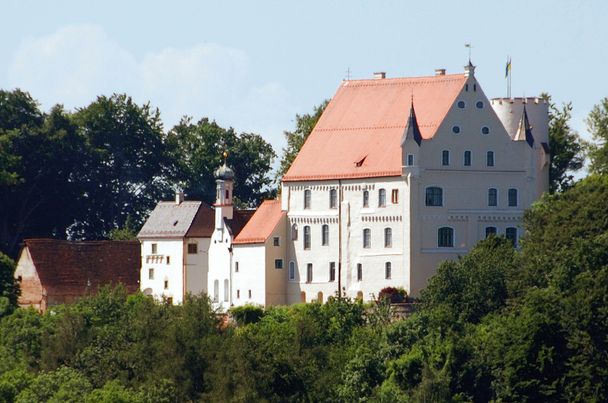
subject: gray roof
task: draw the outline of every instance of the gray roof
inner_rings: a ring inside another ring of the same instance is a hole
[[[180,238],[184,237],[190,228],[193,221],[199,209],[203,203],[199,201],[184,201],[177,205],[174,201],[159,202],[152,212],[140,231],[137,238]]]

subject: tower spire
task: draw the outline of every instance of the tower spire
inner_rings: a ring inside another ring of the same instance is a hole
[[[422,141],[422,137],[420,131],[414,107],[414,100],[412,92],[411,99],[410,111],[406,128],[405,133],[403,137],[402,144],[409,138],[411,138],[420,146]]]
[[[533,147],[534,142],[534,138],[532,132],[532,128],[529,121],[526,108],[526,104],[524,101],[523,105],[523,109],[522,116],[519,123],[517,131],[515,135],[514,140],[519,141],[526,141],[530,147]]]

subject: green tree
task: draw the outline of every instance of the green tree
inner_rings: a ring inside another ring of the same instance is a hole
[[[95,239],[108,237],[110,231],[124,226],[129,216],[136,225],[141,225],[147,213],[158,201],[169,195],[170,189],[166,179],[169,169],[166,150],[166,144],[159,110],[153,108],[148,104],[138,105],[126,94],[115,94],[110,97],[100,96],[93,103],[77,112],[73,118],[87,145],[86,154],[80,170],[78,180],[82,190],[78,202],[81,207],[78,219],[70,229],[73,238]]]
[[[590,145],[589,158],[590,156],[590,171],[596,173],[604,174],[608,173],[608,97],[606,97],[593,107],[586,120],[587,127],[596,143]]]
[[[17,305],[17,301],[20,294],[19,286],[14,277],[15,264],[9,257],[0,252],[0,317],[12,312]]]
[[[110,231],[109,236],[110,240],[137,240],[138,228],[133,221],[130,215],[128,215],[124,225],[122,228],[117,228]]]
[[[170,154],[175,167],[172,176],[173,180],[180,185],[189,197],[212,203],[215,199],[215,181],[214,172],[224,162],[223,153],[228,152],[227,163],[235,172],[235,182],[234,195],[238,204],[249,206],[257,206],[263,198],[273,197],[274,190],[270,188],[271,182],[269,175],[272,163],[276,155],[271,145],[258,134],[248,133],[237,134],[233,128],[226,129],[221,127],[214,121],[204,118],[193,124],[191,117],[184,117],[179,123],[169,131],[168,140],[170,147]]]
[[[314,107],[312,114],[296,115],[296,126],[294,131],[285,131],[284,135],[287,141],[287,147],[283,149],[283,153],[278,171],[276,175],[278,181],[289,169],[304,143],[312,131],[330,101],[325,99],[321,104]]]
[[[581,169],[584,162],[584,157],[582,141],[579,136],[570,126],[570,122],[572,111],[572,106],[571,102],[563,104],[559,109],[556,104],[552,102],[549,94],[544,93],[540,96],[549,103],[549,144],[551,152],[551,162],[549,174],[550,192],[563,191],[573,185],[573,177],[572,173]]]

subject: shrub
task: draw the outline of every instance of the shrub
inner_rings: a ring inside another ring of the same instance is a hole
[[[230,308],[230,313],[238,325],[245,325],[255,323],[259,321],[264,315],[264,309],[261,307],[253,305],[245,305],[241,306]]]
[[[379,296],[379,300],[389,299],[391,303],[400,303],[407,302],[407,293],[404,288],[386,287],[380,291]]]

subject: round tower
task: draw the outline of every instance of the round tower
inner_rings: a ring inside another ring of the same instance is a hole
[[[522,117],[524,105],[525,104],[528,117],[532,130],[532,134],[535,140],[540,143],[544,142],[548,144],[548,126],[549,122],[548,109],[548,101],[535,97],[528,97],[526,98],[495,98],[491,100],[491,104],[495,112],[511,138],[514,138],[517,132],[520,121]]]

